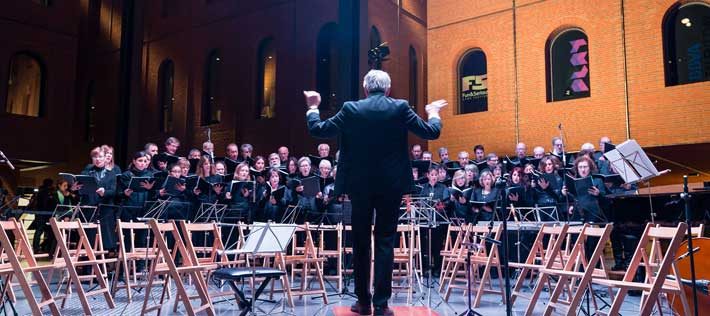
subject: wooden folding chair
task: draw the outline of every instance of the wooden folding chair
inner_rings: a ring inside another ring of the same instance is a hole
[[[535,277],[541,269],[547,267],[551,268],[564,266],[564,262],[561,261],[560,250],[566,236],[568,225],[566,224],[550,226],[543,223],[530,249],[530,253],[524,262],[520,263],[510,261],[509,266],[515,269],[519,269],[518,278],[511,292],[511,304],[514,304],[515,300],[518,296],[523,297],[522,291],[526,278],[530,276],[530,282],[534,281]],[[559,260],[548,265],[548,260],[557,259]]]
[[[295,235],[303,234],[303,245],[299,244],[299,238],[294,238],[292,242],[292,254],[285,256],[284,260],[286,265],[291,267],[291,278],[289,283],[293,286],[296,275],[300,275],[300,287],[290,289],[291,295],[301,298],[305,295],[318,295],[322,296],[324,304],[328,304],[328,300],[322,270],[325,259],[322,257],[318,257],[312,235],[312,231],[309,222],[303,225],[299,225],[296,230]],[[312,275],[318,283],[318,289],[310,290],[311,277]]]
[[[498,282],[498,289],[493,289],[493,283],[491,279],[491,273],[495,270],[498,276],[498,280],[503,280],[502,269],[500,264],[500,260],[497,243],[487,244],[485,237],[489,236],[489,227],[470,225],[462,241],[462,245],[457,256],[450,259],[453,264],[447,275],[448,283],[444,296],[444,300],[448,301],[453,290],[458,289],[462,290],[466,293],[468,286],[468,281],[466,277],[466,261],[468,254],[468,250],[466,246],[476,245],[478,251],[474,251],[471,257],[471,274],[473,283],[471,286],[475,296],[473,306],[478,307],[484,294],[489,293],[500,295],[503,302],[505,302],[505,297],[502,282]],[[501,236],[501,226],[497,225],[490,232],[494,241],[499,241]],[[483,267],[483,272],[480,271],[479,267]]]
[[[398,244],[394,249],[393,255],[394,257],[394,265],[392,281],[393,281],[392,291],[402,291],[407,293],[408,303],[412,299],[415,283],[409,281],[413,278],[422,279],[418,271],[417,259],[420,248],[419,239],[419,233],[418,226],[410,224],[401,224],[397,226],[397,233],[399,237]]]
[[[141,316],[156,309],[159,316],[165,302],[167,287],[163,287],[159,302],[152,306],[148,306],[148,302],[152,295],[152,291],[153,281],[160,276],[164,277],[164,282],[169,282],[171,279],[175,281],[177,291],[176,300],[183,304],[188,315],[192,316],[199,312],[203,311],[210,315],[214,315],[214,308],[208,295],[206,283],[202,275],[206,268],[197,264],[187,250],[180,236],[177,226],[173,220],[167,223],[158,223],[155,219],[150,219],[149,224],[159,251],[155,261],[151,266],[148,284],[145,288],[146,292],[142,309]],[[193,306],[191,302],[191,297],[188,293],[183,278],[190,277],[194,282],[194,287],[200,302],[198,307]],[[166,238],[169,234],[175,241],[174,248],[169,250]],[[179,255],[183,262],[178,266],[176,259]]]
[[[617,315],[627,295],[629,290],[642,290],[642,295],[639,310],[639,315],[650,315],[653,311],[654,306],[659,303],[658,296],[672,294],[681,300],[684,315],[690,315],[690,310],[688,302],[683,292],[683,288],[679,274],[676,259],[676,253],[682,242],[687,232],[687,224],[680,222],[677,227],[658,227],[650,223],[646,227],[623,279],[619,281],[599,278],[594,278],[591,282],[613,288],[617,288],[618,290],[608,311],[597,312],[601,315]],[[635,275],[640,267],[644,268],[646,276],[643,282],[633,282]],[[664,252],[660,247],[661,241],[669,242]],[[646,249],[651,246],[650,252]]]
[[[82,222],[82,228],[85,232],[87,237],[87,241],[92,245],[93,253],[99,261],[100,270],[104,279],[108,279],[108,270],[107,263],[111,263],[115,261],[107,259],[108,251],[104,250],[103,245],[103,239],[99,222],[93,223],[86,223]],[[77,241],[78,233],[75,229],[67,228],[60,231],[64,232],[64,241],[67,245],[70,255],[74,257],[74,260],[81,261],[87,259],[86,249],[77,247]],[[72,294],[72,285],[73,280],[68,275],[68,271],[61,269],[49,270],[47,278],[51,283],[55,271],[60,271],[59,284],[67,282],[65,290],[67,294]],[[56,247],[53,258],[53,264],[59,267],[65,264],[62,253],[59,247]],[[94,277],[90,275],[79,275],[79,279],[83,281],[88,279],[89,287],[93,287]],[[91,234],[94,238],[90,238]],[[64,301],[61,306],[64,306]]]
[[[205,282],[209,280],[213,272],[219,268],[245,266],[247,261],[244,259],[237,258],[230,260],[228,256],[224,254],[225,248],[222,241],[221,234],[221,230],[217,223],[189,223],[185,221],[179,221],[187,252],[191,256],[193,261],[199,266],[204,268],[203,275]],[[225,296],[234,294],[232,290],[224,291],[220,291],[214,292],[208,292],[210,298]],[[195,234],[201,235],[202,245],[196,245],[193,238]],[[190,298],[197,298],[195,296]]]
[[[337,282],[337,290],[339,294],[343,288],[343,273],[342,269],[343,257],[343,244],[342,240],[343,232],[343,227],[341,223],[334,225],[320,225],[315,228],[315,230],[318,234],[318,239],[317,252],[318,256],[326,259],[326,261],[331,258],[335,259],[337,266],[336,275],[324,275],[324,280],[332,280]],[[336,241],[334,245],[326,245],[326,241],[325,234],[336,234]]]
[[[608,224],[601,228],[593,227],[585,224],[566,258],[564,253],[560,252],[564,266],[560,269],[554,266],[559,258],[551,258],[546,267],[540,270],[540,275],[527,308],[526,314],[531,314],[533,311],[543,287],[552,279],[557,278],[557,282],[551,294],[544,315],[550,315],[554,311],[560,311],[567,315],[576,315],[577,309],[586,291],[591,289],[591,281],[593,276],[608,278],[603,269],[597,269],[597,264],[603,260],[603,252],[611,232],[612,225]],[[587,260],[586,246],[588,242],[594,245],[592,253]]]
[[[151,229],[148,224],[141,222],[124,222],[119,219],[117,222],[117,229],[119,237],[119,245],[118,262],[112,286],[111,294],[115,296],[119,289],[126,289],[128,302],[132,302],[132,289],[137,288],[144,288],[147,284],[148,271],[150,271],[150,266],[155,263],[159,251],[154,242],[150,237]],[[158,280],[154,280],[154,284],[162,284],[168,288],[168,295],[170,295],[170,283]],[[138,265],[142,260],[145,264],[144,271],[138,272]],[[145,243],[140,247],[135,246],[139,239],[145,239]],[[123,280],[123,284],[121,284],[121,273],[124,273]],[[143,277],[139,277],[142,273]]]
[[[5,280],[2,287],[6,292],[11,286],[12,278],[16,279],[23,292],[23,293],[33,315],[42,315],[42,307],[48,307],[52,315],[61,315],[60,311],[47,283],[42,275],[42,271],[47,270],[54,269],[54,265],[47,265],[41,266],[37,263],[23,226],[16,219],[12,218],[10,221],[4,221],[0,222],[1,231],[0,232],[0,255],[7,263],[0,264],[0,274]],[[38,302],[32,289],[32,283],[37,285],[40,291],[41,301]],[[13,235],[17,245],[15,249],[8,235]],[[0,292],[0,304],[4,299],[5,293]],[[34,278],[33,282],[30,278]]]
[[[692,237],[703,237],[704,235],[704,231],[705,225],[701,223],[697,226],[693,227],[691,227],[691,233]]]
[[[113,309],[115,306],[109,287],[104,274],[106,263],[115,263],[117,259],[101,259],[97,257],[96,251],[90,242],[84,227],[94,227],[95,224],[82,224],[79,220],[73,221],[58,221],[54,218],[50,218],[50,223],[57,242],[59,250],[59,254],[64,261],[64,267],[67,271],[69,275],[66,294],[62,301],[62,309],[65,305],[70,293],[71,285],[73,284],[82,305],[82,307],[85,315],[92,315],[91,306],[87,297],[102,294],[109,308]],[[95,280],[98,286],[98,289],[88,292],[83,289],[82,280]],[[91,270],[89,274],[80,276],[77,271],[76,267],[87,267]],[[75,244],[75,246],[68,242],[70,234],[78,234],[78,240]]]
[[[438,291],[443,292],[447,283],[444,276],[448,275],[449,269],[454,265],[449,259],[455,258],[459,255],[462,239],[468,232],[467,230],[470,224],[466,224],[458,225],[450,224],[447,231],[443,248],[440,252],[440,256],[442,257],[442,261],[441,265],[442,269],[441,271]]]

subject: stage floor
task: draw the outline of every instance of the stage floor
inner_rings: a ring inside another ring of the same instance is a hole
[[[415,308],[407,308],[406,293],[396,293],[391,301],[389,306],[397,306],[396,316],[417,316],[432,315],[451,316],[458,315],[467,310],[466,297],[460,292],[454,292],[448,304],[442,303],[442,299],[436,295],[432,295],[431,313],[427,309],[428,303],[426,299],[420,300],[412,304]],[[354,301],[350,296],[334,295],[329,297],[329,305],[324,305],[321,299],[314,299],[306,297],[302,299],[294,298],[295,309],[286,308],[287,312],[294,315],[323,315],[346,316],[354,315],[347,310]],[[133,302],[128,303],[125,290],[121,290],[115,297],[116,308],[112,309],[108,308],[101,295],[89,298],[94,315],[140,315],[144,297],[143,292],[134,292]],[[482,299],[481,306],[474,310],[483,315],[505,315],[505,307],[501,302],[500,295],[486,294]],[[214,299],[214,306],[217,315],[238,315],[239,310],[231,296]],[[83,314],[78,297],[74,294],[67,302],[66,307],[61,311],[65,315],[79,315]],[[638,313],[639,297],[628,297],[621,311],[622,315],[634,315]],[[18,302],[14,305],[19,315],[29,315],[30,311],[21,292],[17,287]],[[279,305],[267,302],[257,302],[258,306],[268,314],[278,314],[282,311]],[[522,298],[517,300],[513,308],[514,315],[523,315],[528,301]],[[541,314],[544,309],[549,294],[544,291],[536,306],[535,314]],[[175,315],[172,310],[175,294],[170,301],[162,311],[161,315]],[[611,301],[603,288],[599,288],[594,291],[606,301]],[[186,314],[183,306],[179,304],[177,316]],[[155,298],[159,298],[161,289],[156,289],[152,292]],[[7,303],[5,309],[8,316],[13,314]],[[275,294],[274,299],[279,301],[282,295]],[[57,286],[53,284],[51,288],[55,290]],[[217,290],[213,284],[211,290]],[[328,292],[335,293],[333,288]],[[174,285],[171,292],[175,293]],[[262,297],[268,298],[268,293]],[[49,309],[44,309],[46,315]],[[667,311],[663,313],[673,314]]]

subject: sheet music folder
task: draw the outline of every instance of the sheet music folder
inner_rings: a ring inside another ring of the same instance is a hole
[[[626,183],[634,183],[647,180],[661,174],[656,168],[640,146],[635,140],[630,139],[616,146],[616,148],[608,152],[604,153],[604,157],[613,165],[616,170]]]

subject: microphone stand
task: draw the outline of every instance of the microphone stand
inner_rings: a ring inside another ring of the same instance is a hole
[[[511,289],[508,256],[508,239],[507,216],[506,216],[502,218],[501,217],[502,227],[501,241],[497,242],[488,238],[487,241],[500,245],[501,250],[501,260],[505,274],[504,284],[505,288],[505,294],[506,316],[512,316],[512,306],[510,302],[511,298]],[[496,192],[496,204],[494,210],[497,213],[499,205],[507,205],[507,195],[501,193],[505,191],[506,179],[502,177],[497,180],[495,184]],[[491,234],[495,217],[494,215],[489,223],[489,236]]]
[[[567,164],[567,160],[565,146],[565,141],[562,124],[557,125],[560,132],[560,139],[562,142],[562,152],[561,152],[563,164],[562,165],[563,174],[561,176],[562,180],[562,184],[564,187],[566,173],[565,170]],[[563,212],[566,224],[570,225],[569,224],[571,214],[569,214],[570,203],[569,199],[569,195],[565,195],[565,208]],[[559,210],[557,215],[559,221]]]
[[[681,197],[684,201],[685,220],[687,225],[688,247],[688,251],[690,262],[690,268],[691,274],[694,314],[696,316],[698,316],[698,302],[694,256],[694,250],[692,240],[693,240],[692,236],[691,213],[690,205],[691,195],[689,194],[688,183],[688,175],[683,175],[683,192],[681,195]]]

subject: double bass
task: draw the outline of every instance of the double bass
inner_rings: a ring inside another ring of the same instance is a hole
[[[694,250],[693,254],[694,260],[697,298],[699,314],[697,315],[702,315],[710,311],[710,296],[708,289],[710,282],[710,238],[702,237],[695,237],[692,241]],[[674,311],[681,315],[696,315],[694,312],[692,282],[690,266],[690,258],[688,255],[688,241],[684,240],[676,254],[677,266],[683,287],[683,291],[691,310],[689,313],[685,313],[680,299],[671,297]]]

